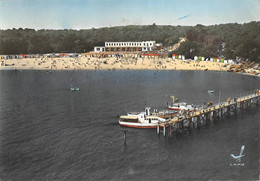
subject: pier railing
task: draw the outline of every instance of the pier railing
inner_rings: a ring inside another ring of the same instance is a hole
[[[195,111],[187,111],[183,114],[181,115],[168,120],[168,121],[160,123],[157,126],[157,133],[163,132],[163,135],[166,136],[166,131],[170,137],[173,131],[173,130],[178,131],[182,131],[184,127],[185,126],[189,128],[193,126],[198,127],[203,123],[207,124],[209,121],[217,119],[222,119],[224,115],[225,116],[230,116],[232,112],[236,113],[238,108],[241,110],[246,108],[250,108],[252,103],[254,103],[258,105],[260,101],[260,90],[255,90],[254,93],[244,96],[236,98],[230,99],[232,98],[228,98],[227,101],[223,102],[220,103],[215,105],[209,106],[206,108],[199,109]],[[163,129],[162,131],[160,130]]]

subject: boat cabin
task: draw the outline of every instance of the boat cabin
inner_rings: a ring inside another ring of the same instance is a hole
[[[120,116],[119,120],[120,118],[120,121],[125,122],[140,123],[139,119],[138,121],[138,116],[137,115],[133,116],[135,115],[129,116],[130,115],[126,116]]]

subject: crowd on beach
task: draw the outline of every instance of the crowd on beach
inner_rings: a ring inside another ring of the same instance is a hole
[[[166,58],[151,56],[141,56],[137,54],[133,54],[123,55],[117,54],[119,55],[101,58],[99,57],[94,57],[90,55],[85,56],[67,57],[52,57],[30,58],[8,59],[0,59],[0,69],[23,69],[46,70],[72,70],[93,69],[100,70],[98,69],[113,70],[125,69],[144,70],[199,70],[228,71],[231,65],[219,62],[204,61],[192,60],[182,60],[170,58]]]

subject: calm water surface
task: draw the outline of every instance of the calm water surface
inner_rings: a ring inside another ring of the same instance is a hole
[[[119,126],[117,116],[132,111],[142,111],[145,105],[160,109],[165,109],[171,95],[177,96],[181,101],[200,105],[211,100],[216,104],[219,100],[218,91],[221,90],[220,95],[222,102],[228,97],[244,95],[260,87],[260,78],[229,73],[190,71],[128,71],[54,71],[50,73],[43,71],[0,71],[0,180],[7,180],[210,180],[257,180],[259,176],[259,148],[260,108],[252,105],[252,109],[227,119],[219,121],[209,126],[204,126],[200,129],[193,129],[191,133],[176,134],[171,138],[165,138],[156,135],[156,129],[139,129],[123,128]],[[229,154],[238,155],[242,145],[246,145],[242,162],[245,166],[229,166],[235,162]],[[72,92],[67,89],[72,85],[80,87],[80,91]],[[127,130],[127,147],[124,146],[123,130]],[[207,89],[215,89],[215,94],[208,94]]]

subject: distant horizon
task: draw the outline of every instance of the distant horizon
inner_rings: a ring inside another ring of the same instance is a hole
[[[26,28],[35,29],[50,29],[54,30],[67,29],[73,29],[77,30],[84,29],[112,27],[132,25],[150,25],[154,23],[158,25],[183,26],[193,26],[200,24],[205,26],[232,23],[244,23],[254,21],[260,21],[260,0],[221,0],[217,1],[213,0],[159,0],[98,0],[13,0],[0,0],[0,29]]]
[[[137,25],[130,24],[128,25],[122,25],[106,27],[95,27],[83,29],[71,29],[73,28],[68,29],[64,28],[66,29],[47,29],[41,28],[43,29],[38,29],[27,27],[23,28],[21,27],[17,28],[13,28],[3,29],[0,28],[0,30],[10,30],[17,29],[15,30],[21,29],[25,30],[26,29],[32,29],[36,31],[45,30],[73,30],[77,31],[84,30],[99,29],[106,28],[123,27],[132,26],[151,26],[154,24],[149,24]],[[191,25],[166,25],[168,24],[163,25],[159,24],[155,24],[157,26],[171,26],[175,27],[182,26],[189,27],[187,26],[194,27],[198,25],[207,26],[205,27],[210,26],[215,26],[229,24],[247,24],[253,22],[260,22],[260,21],[249,21],[251,22],[246,22],[240,23],[236,22],[230,23],[224,23],[208,25],[201,24]]]

